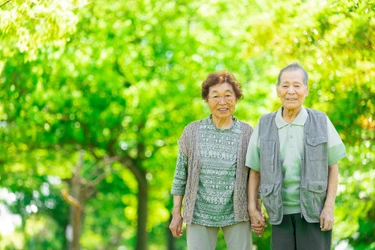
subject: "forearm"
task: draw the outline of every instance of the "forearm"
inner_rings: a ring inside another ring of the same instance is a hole
[[[182,195],[174,195],[174,204],[172,212],[172,215],[175,216],[175,215],[180,216],[181,214],[182,207],[182,203],[184,196]]]
[[[258,196],[260,181],[260,176],[259,172],[256,171],[251,169],[250,172],[248,186],[248,207],[249,211],[257,208]]]
[[[337,191],[338,185],[338,166],[337,162],[329,166],[328,180],[327,195],[325,203],[325,207],[334,208]]]

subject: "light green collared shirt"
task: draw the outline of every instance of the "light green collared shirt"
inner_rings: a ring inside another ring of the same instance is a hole
[[[300,188],[300,180],[301,160],[304,153],[304,126],[308,116],[307,111],[303,106],[294,121],[289,124],[282,117],[282,106],[276,113],[275,121],[278,131],[280,146],[280,159],[282,167],[282,172],[284,178],[282,188],[282,194],[284,210],[284,214],[300,213],[300,196],[299,192]],[[328,140],[327,144],[328,152],[328,166],[345,157],[346,155],[345,147],[336,130],[327,116],[327,130]],[[258,172],[260,168],[260,159],[259,150],[260,146],[259,137],[259,128],[256,126],[249,143],[246,159],[246,166]]]

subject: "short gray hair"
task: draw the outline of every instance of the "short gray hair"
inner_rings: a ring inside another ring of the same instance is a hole
[[[288,65],[281,70],[278,76],[277,85],[280,85],[280,80],[282,73],[286,71],[290,71],[301,70],[303,72],[304,78],[303,82],[307,87],[308,81],[308,74],[304,68],[298,63],[295,62]]]

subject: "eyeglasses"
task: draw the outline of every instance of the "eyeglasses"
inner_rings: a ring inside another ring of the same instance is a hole
[[[216,95],[208,97],[213,101],[216,102],[219,102],[222,98],[226,101],[232,101],[234,99],[234,95],[228,94],[224,95],[226,96],[222,96]]]

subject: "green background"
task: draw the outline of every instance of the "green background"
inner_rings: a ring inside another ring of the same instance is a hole
[[[228,1],[220,0],[148,0],[107,1],[67,0],[22,0],[6,1],[2,0],[0,10],[0,249],[97,249],[142,250],[185,249],[185,238],[173,239],[168,229],[172,204],[170,191],[178,149],[177,141],[185,125],[208,115],[209,109],[200,97],[200,85],[210,72],[226,69],[232,72],[242,85],[244,97],[237,105],[235,116],[255,127],[260,115],[276,110],[280,105],[275,93],[276,78],[280,69],[291,62],[300,62],[309,73],[309,93],[304,106],[326,112],[338,131],[346,146],[348,157],[339,162],[340,175],[333,236],[333,249],[375,249],[375,169],[375,83],[375,36],[375,1],[249,0]],[[255,249],[269,249],[270,231],[269,226],[263,237],[253,236]],[[224,240],[220,236],[217,249],[226,249]],[[70,234],[72,225],[76,234]]]

